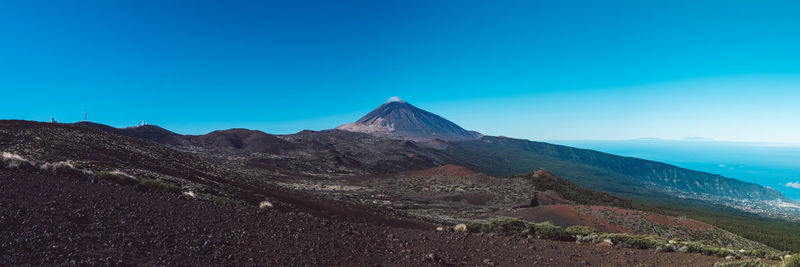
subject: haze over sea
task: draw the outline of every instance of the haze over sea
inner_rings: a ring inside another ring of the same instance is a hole
[[[614,154],[664,162],[685,168],[717,174],[770,187],[780,191],[789,198],[800,201],[800,144],[741,142],[727,142],[699,139],[674,140],[652,139],[639,139],[637,140],[591,141],[592,140],[548,141],[552,143],[591,149]]]

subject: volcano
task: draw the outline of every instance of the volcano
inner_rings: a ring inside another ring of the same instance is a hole
[[[355,122],[342,125],[335,129],[365,133],[377,136],[386,137],[395,139],[414,140],[423,141],[437,139],[452,141],[470,140],[479,138],[484,135],[474,131],[469,131],[464,129],[452,122],[437,115],[414,106],[396,97],[392,97],[385,103],[376,109],[361,118]]]

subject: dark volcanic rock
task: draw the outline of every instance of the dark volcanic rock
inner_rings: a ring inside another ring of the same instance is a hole
[[[82,122],[73,125],[91,128],[161,144],[184,151],[194,151],[199,148],[211,155],[220,155],[229,152],[246,159],[244,165],[265,170],[280,170],[280,172],[310,174],[328,176],[376,173],[389,173],[408,170],[424,169],[456,161],[452,157],[436,149],[419,145],[407,140],[397,140],[361,133],[338,130],[314,131],[304,131],[288,135],[272,135],[257,130],[237,129],[221,130],[202,135],[182,135],[171,132],[157,126],[151,125],[119,129],[96,123]],[[19,123],[28,127],[36,123]]]
[[[145,140],[157,143],[169,145],[187,145],[191,143],[189,139],[185,136],[178,134],[155,125],[147,125],[123,128],[116,128],[101,124],[85,121],[80,122],[72,124],[81,127],[93,128],[105,131]]]
[[[249,152],[260,152],[277,153],[283,150],[292,149],[296,146],[277,137],[257,130],[240,129],[221,130],[212,132],[205,135],[196,136],[192,136],[192,141],[200,146],[208,148],[227,149],[237,149]]]

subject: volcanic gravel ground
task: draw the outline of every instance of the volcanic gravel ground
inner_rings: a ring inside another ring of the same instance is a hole
[[[171,193],[101,182],[93,183],[84,178],[59,176],[12,169],[0,169],[0,265],[167,265],[320,265],[327,264],[350,265],[487,264],[512,265],[613,265],[710,266],[721,258],[681,253],[662,253],[646,250],[621,249],[545,240],[407,229],[363,223],[358,219],[342,217],[316,217],[290,210],[262,209],[255,207],[198,200]]]

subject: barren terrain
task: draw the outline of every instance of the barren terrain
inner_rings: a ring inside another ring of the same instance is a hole
[[[544,171],[513,177],[492,177],[458,165],[446,164],[449,156],[415,143],[341,131],[305,132],[287,136],[274,136],[242,129],[216,132],[205,136],[180,136],[152,126],[134,129],[110,129],[97,125],[50,124],[20,121],[0,122],[0,150],[3,154],[0,182],[0,225],[5,226],[0,244],[0,265],[103,264],[144,265],[409,265],[414,264],[589,265],[709,265],[726,259],[689,253],[671,253],[538,239],[524,235],[496,236],[492,233],[468,233],[452,231],[455,224],[506,216],[520,217],[534,222],[549,221],[562,226],[581,224],[612,232],[661,234],[671,238],[689,238],[715,232],[715,240],[738,245],[749,243],[734,235],[696,221],[604,206],[578,204],[574,199],[576,193],[597,196],[612,204],[630,202],[577,186]],[[557,185],[549,190],[542,185]]]
[[[4,169],[0,174],[0,224],[4,226],[0,249],[0,265],[69,265],[95,264],[130,265],[314,265],[327,264],[350,265],[405,265],[438,264],[477,265],[483,264],[576,266],[581,265],[610,266],[710,266],[721,258],[685,253],[662,253],[646,250],[625,249],[534,239],[470,234],[447,231],[419,230],[367,223],[357,218],[334,216],[313,216],[303,212],[303,208],[286,204],[284,209],[265,208],[205,201],[157,190],[138,190],[134,187],[87,180],[80,177],[69,177]]]

